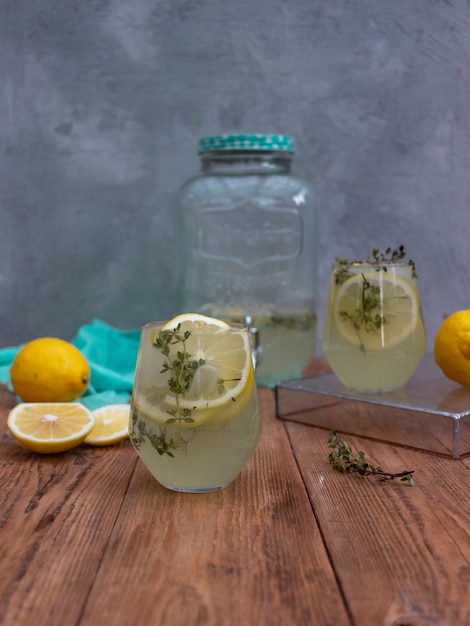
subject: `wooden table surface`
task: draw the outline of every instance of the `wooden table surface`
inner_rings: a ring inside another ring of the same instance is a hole
[[[135,454],[129,441],[103,448],[80,447],[61,455],[40,456],[24,449],[11,437],[5,422],[14,399],[4,387],[0,389],[0,475],[2,495],[0,513],[0,624],[7,626],[158,626],[162,625],[259,626],[467,626],[470,622],[470,458],[454,460],[356,437],[347,437],[351,444],[387,470],[415,469],[415,486],[337,473],[328,464],[327,430],[275,419],[274,392],[263,388],[259,392],[264,431],[257,449],[240,476],[225,490],[208,494],[183,494],[165,490],[152,477]]]

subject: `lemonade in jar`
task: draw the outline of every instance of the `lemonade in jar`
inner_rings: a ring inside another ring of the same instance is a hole
[[[164,486],[172,490],[190,492],[208,492],[224,488],[237,476],[252,454],[260,437],[261,425],[250,342],[246,328],[199,314],[184,314],[167,323],[156,322],[145,325],[142,330],[131,407],[129,430],[131,441],[141,459],[157,480]]]
[[[390,391],[404,386],[419,364],[426,351],[426,337],[417,282],[416,267],[412,261],[406,261],[404,247],[394,250],[388,249],[382,254],[376,249],[367,260],[351,262],[337,259],[331,274],[329,300],[322,341],[324,355],[336,375],[346,387],[365,392]]]
[[[261,305],[257,304],[233,306],[222,306],[209,303],[200,308],[202,313],[230,322],[245,324],[249,323],[249,330],[255,329],[258,334],[258,339],[256,367],[256,378],[259,386],[274,386],[280,376],[279,363],[283,364],[282,378],[298,378],[310,362],[315,351],[317,332],[317,315],[312,307],[283,307],[271,305]]]

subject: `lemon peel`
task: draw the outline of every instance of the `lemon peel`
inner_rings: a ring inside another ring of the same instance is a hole
[[[64,340],[53,337],[42,337],[33,340],[22,347],[17,353],[10,367],[10,380],[15,393],[25,402],[67,402],[80,398],[88,388],[91,373],[89,363],[81,351],[72,344]]]
[[[436,334],[434,344],[434,360],[446,377],[455,382],[465,387],[470,387],[470,310],[461,310],[453,313],[443,321]]]
[[[130,405],[125,403],[104,405],[92,411],[95,421],[93,428],[84,440],[84,443],[94,446],[102,446],[115,444],[129,437],[128,427],[129,428]]]

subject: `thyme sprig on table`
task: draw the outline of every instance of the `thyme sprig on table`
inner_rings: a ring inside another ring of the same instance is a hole
[[[343,473],[356,473],[362,476],[368,476],[373,475],[378,477],[382,481],[398,479],[403,482],[407,482],[411,486],[415,485],[413,477],[414,470],[408,470],[396,473],[385,472],[381,467],[371,464],[365,457],[364,452],[354,453],[350,445],[347,441],[339,439],[335,430],[329,430],[328,446],[331,450],[328,457],[328,461],[336,471]]]

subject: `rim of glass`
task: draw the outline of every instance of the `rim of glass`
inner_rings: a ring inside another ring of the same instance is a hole
[[[333,268],[340,268],[344,269],[365,267],[378,269],[386,267],[408,267],[412,268],[415,264],[410,261],[406,260],[389,261],[385,260],[386,261],[375,262],[377,261],[355,261],[346,263],[337,261],[333,262]]]
[[[191,334],[203,334],[223,332],[238,332],[249,329],[246,325],[234,322],[222,320],[218,321],[224,321],[228,326],[228,328],[217,327],[209,331],[205,330],[195,329],[191,330]],[[156,330],[160,329],[171,321],[171,319],[167,320],[150,322],[144,323],[141,327],[141,331],[152,330]]]

